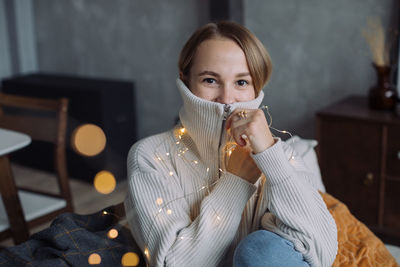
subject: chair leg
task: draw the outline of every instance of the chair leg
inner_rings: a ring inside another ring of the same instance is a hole
[[[16,187],[15,182],[13,178],[10,164],[9,160],[7,156],[0,156],[0,190],[3,201],[7,214],[10,226],[10,228],[15,244],[21,243],[25,241],[29,238],[29,231],[26,222],[25,222],[21,204],[18,196]]]

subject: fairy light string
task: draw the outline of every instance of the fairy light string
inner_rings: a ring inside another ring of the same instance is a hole
[[[219,181],[219,177],[213,177],[209,175],[210,167],[204,165],[197,159],[189,159],[186,155],[189,150],[185,145],[184,139],[187,132],[183,126],[178,124],[174,130],[176,150],[176,155],[187,164],[193,165],[193,170],[197,173],[195,174],[205,177],[203,183],[198,189],[166,202],[160,197],[154,200],[157,209],[153,216],[152,223],[146,232],[146,236],[149,236],[153,230],[158,217],[162,215],[169,217],[174,215],[173,209],[170,207],[172,203],[189,197],[195,194],[201,193],[202,191],[207,190],[205,194],[209,195],[211,191],[210,191]],[[177,175],[176,170],[172,170],[166,161],[171,159],[174,154],[170,151],[162,155],[155,153],[155,161],[160,163],[163,169],[167,171],[165,177]],[[233,140],[232,136],[228,135],[228,139],[223,147],[223,151],[225,158],[226,163],[237,146],[236,142]],[[259,108],[266,112],[268,125],[270,129],[280,133],[290,135],[288,136],[293,137],[289,131],[284,130],[280,130],[272,126],[272,118],[268,106],[263,105]],[[182,240],[199,240],[189,236],[177,236],[175,242]],[[216,216],[217,223],[214,225],[218,226],[221,221],[221,217],[212,205],[211,206]],[[150,260],[150,255],[148,247],[146,243],[143,252],[148,261]],[[121,217],[114,213],[104,210],[101,214],[116,216],[120,221]],[[292,148],[291,154],[288,160],[291,162],[294,158],[294,151]],[[225,169],[219,168],[217,173],[225,173]],[[205,173],[201,172],[200,169],[204,169]],[[213,178],[213,182],[210,183],[210,178]],[[292,144],[295,142],[292,139]],[[277,137],[273,134],[274,137]]]
[[[293,136],[290,132],[285,130],[281,130],[277,129],[272,126],[272,117],[269,111],[269,107],[267,105],[263,105],[259,108],[266,112],[269,118],[269,122],[268,124],[269,128],[276,131],[284,134],[288,134],[289,135],[291,139],[292,145],[294,144],[294,139],[292,138]],[[294,150],[292,149],[290,158],[288,159],[290,160],[294,160]],[[276,136],[274,135],[273,135],[274,137]],[[268,119],[267,120],[268,122]]]

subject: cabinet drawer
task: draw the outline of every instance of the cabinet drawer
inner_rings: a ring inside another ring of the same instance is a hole
[[[389,126],[388,129],[388,134],[387,139],[388,143],[387,150],[387,160],[386,171],[388,176],[396,177],[400,178],[400,126]]]
[[[320,164],[322,177],[328,193],[336,197],[347,205],[352,213],[360,220],[365,223],[371,225],[378,225],[379,192],[381,145],[381,127],[376,124],[371,124],[354,120],[346,120],[327,117],[319,120],[319,146]]]
[[[384,227],[392,229],[400,233],[400,204],[399,206],[400,200],[400,181],[386,181],[385,192],[384,216]]]

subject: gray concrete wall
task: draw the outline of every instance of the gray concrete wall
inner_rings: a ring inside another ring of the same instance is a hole
[[[33,10],[33,0],[0,0],[0,79],[8,78],[13,75],[33,72],[37,70],[36,44],[35,40]]]
[[[196,28],[204,17],[196,12],[202,9],[197,0],[175,0],[171,1],[159,0],[112,0],[35,0],[34,8],[39,67],[40,71],[82,75],[96,77],[133,80],[136,86],[138,130],[139,138],[163,131],[173,126],[181,104],[181,100],[175,85],[175,80],[178,75],[177,64],[178,54],[185,41]]]
[[[6,6],[5,0],[0,0],[0,79],[2,79],[10,76],[12,72],[11,61],[10,49],[8,31],[8,26],[6,14]]]
[[[306,0],[302,1],[294,0],[245,0],[245,25],[256,34],[265,45],[271,54],[274,69],[271,81],[264,90],[266,96],[264,101],[270,108],[273,119],[273,126],[308,138],[315,137],[315,112],[319,109],[349,95],[356,94],[367,95],[368,90],[376,81],[375,73],[371,65],[371,55],[367,44],[361,33],[361,29],[367,26],[367,16],[381,16],[384,25],[389,26],[395,20],[394,16],[398,11],[397,5],[394,0]]]
[[[43,71],[132,80],[136,83],[138,126],[140,138],[171,128],[182,103],[175,86],[175,79],[177,75],[177,56],[184,42],[197,27],[207,21],[207,1],[199,0],[151,0],[114,0],[34,0],[34,7],[39,70]],[[244,11],[245,25],[256,34],[267,47],[272,57],[274,70],[271,81],[265,90],[266,96],[264,103],[270,106],[275,128],[287,130],[307,138],[315,137],[315,111],[348,95],[355,94],[366,94],[375,81],[375,73],[371,66],[371,58],[368,46],[361,34],[361,29],[366,26],[368,16],[381,16],[385,25],[389,25],[398,9],[396,0],[301,0],[244,0]]]

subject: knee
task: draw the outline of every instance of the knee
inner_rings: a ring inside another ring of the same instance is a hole
[[[301,266],[301,264],[289,265],[281,264],[286,260],[292,259],[299,262],[305,263],[301,254],[295,250],[292,243],[276,234],[265,230],[259,230],[250,234],[240,242],[234,253],[234,266]]]
[[[247,255],[250,253],[263,251],[265,253],[281,248],[289,246],[293,246],[291,242],[287,240],[282,238],[278,235],[272,232],[264,230],[260,230],[253,232],[243,239],[236,248],[235,253],[239,256],[243,254]]]

